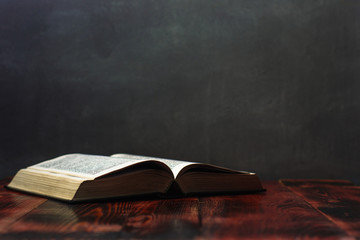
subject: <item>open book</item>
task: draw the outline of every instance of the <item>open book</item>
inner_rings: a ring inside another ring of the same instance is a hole
[[[109,157],[104,156],[81,154],[68,154],[19,170],[8,186],[9,188],[68,201],[79,201],[132,196],[148,194],[160,194],[172,196],[207,193],[225,193],[252,192],[264,190],[256,174],[242,171],[237,171],[212,165],[199,163],[124,154],[116,154]]]

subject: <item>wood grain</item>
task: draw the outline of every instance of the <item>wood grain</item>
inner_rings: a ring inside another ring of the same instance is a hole
[[[7,236],[14,234],[17,236],[31,236],[35,238],[40,238],[45,236],[50,238],[54,237],[75,238],[81,237],[90,238],[94,235],[99,238],[131,238],[156,237],[165,236],[182,232],[182,234],[189,230],[198,228],[197,199],[174,199],[171,200],[131,201],[110,202],[79,204],[70,204],[49,200],[29,213],[11,226],[8,230]]]
[[[106,202],[99,202],[70,204],[15,192],[1,187],[0,194],[0,229],[0,239],[121,239],[125,238],[140,239],[231,239],[239,238],[248,239],[353,239],[357,225],[350,230],[342,227],[319,210],[321,206],[314,208],[312,202],[296,191],[275,181],[273,182],[264,182],[264,187],[268,189],[265,193],[168,199],[117,200]],[[326,195],[338,196],[332,189],[322,190],[320,182],[317,190],[326,191]],[[348,198],[357,192],[347,191]],[[353,222],[359,222],[356,216],[352,216]],[[7,184],[5,180],[0,184]]]
[[[281,180],[281,183],[288,187],[293,192],[304,199],[316,209],[330,220],[343,229],[350,235],[360,238],[360,186],[354,186],[350,181],[342,180]]]
[[[0,223],[0,233],[7,232],[9,227],[15,222],[35,208],[46,201],[48,200],[44,198],[27,195],[6,189],[4,186],[12,179],[8,178],[0,181]]]
[[[316,211],[302,199],[280,185],[276,182],[265,182],[264,185],[268,192],[261,194],[202,198],[200,201],[202,221],[202,231],[204,238],[232,238],[235,236],[240,236],[244,238],[277,239],[281,238],[290,239],[326,238],[331,239],[345,238],[349,237],[346,233],[321,214]]]

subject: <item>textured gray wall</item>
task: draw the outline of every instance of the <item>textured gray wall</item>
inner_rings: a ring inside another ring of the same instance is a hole
[[[234,168],[255,171],[264,179],[290,178],[347,178],[359,183],[360,131],[360,1],[320,0],[221,0],[153,0],[0,0],[0,101],[1,119],[0,150],[1,176],[13,175],[19,168],[66,153],[78,152],[108,155],[114,153],[123,152],[214,163]]]

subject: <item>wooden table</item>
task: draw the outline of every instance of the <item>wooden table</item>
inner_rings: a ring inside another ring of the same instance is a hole
[[[360,239],[360,187],[343,180],[283,180],[282,182],[274,181],[262,182],[268,191],[264,193],[222,196],[195,197],[176,199],[128,200],[94,203],[69,204],[16,192],[0,187],[0,239],[62,239],[112,239],[125,238],[140,239],[144,238],[163,239],[306,239]],[[3,179],[0,183],[3,187],[10,179]]]

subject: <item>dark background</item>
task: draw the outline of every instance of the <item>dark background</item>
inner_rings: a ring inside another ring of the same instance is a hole
[[[0,0],[0,102],[1,118],[0,149],[1,177],[15,174],[18,169],[63,154],[76,152],[107,155],[121,152],[212,163],[238,169],[257,172],[262,179],[295,178],[344,178],[360,183],[360,129],[360,1],[328,0],[324,1],[282,0],[156,0]]]

